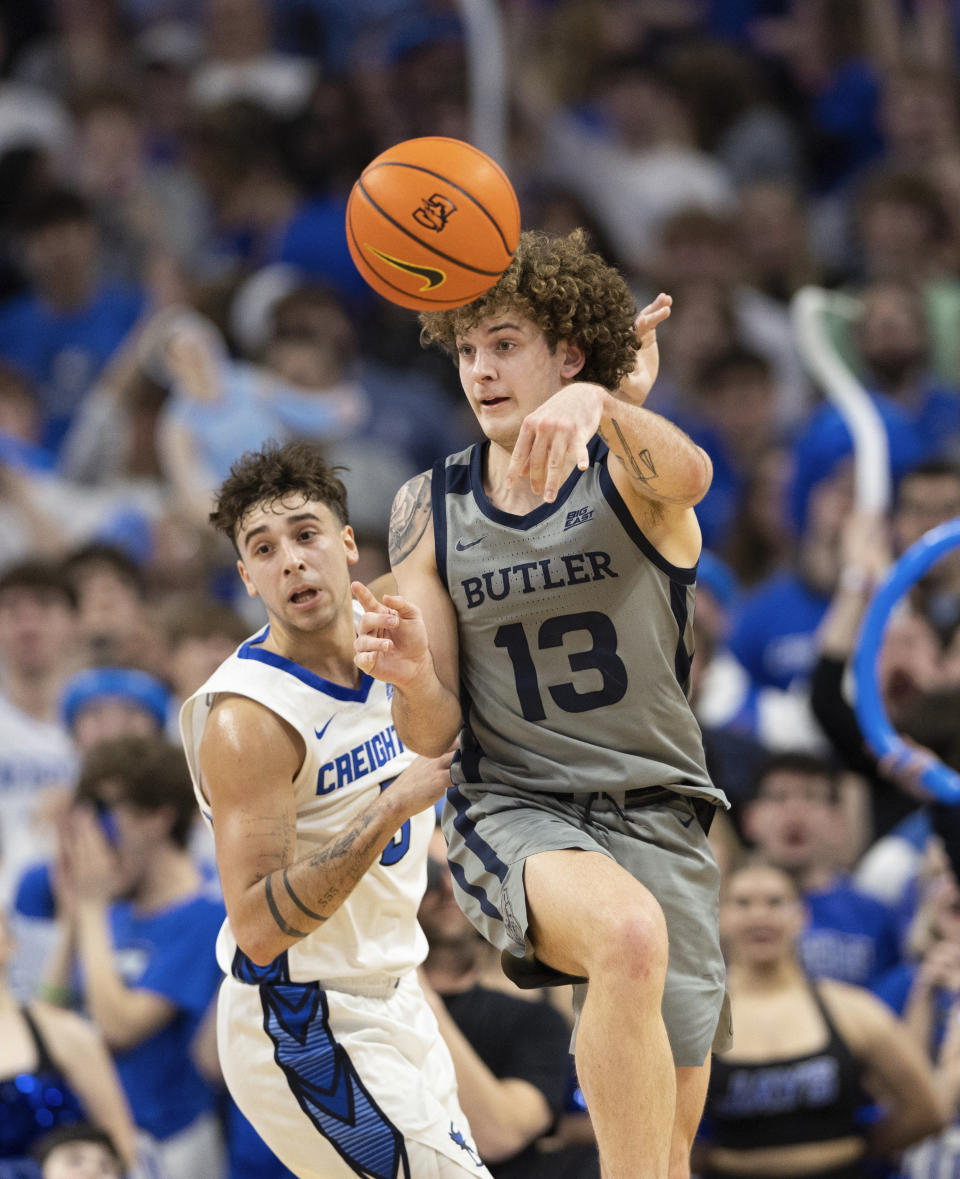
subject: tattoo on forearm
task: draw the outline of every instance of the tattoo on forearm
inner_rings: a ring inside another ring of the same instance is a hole
[[[307,936],[306,932],[298,930],[287,923],[278,908],[273,895],[272,882],[272,876],[268,875],[265,879],[265,893],[268,906],[277,925],[284,934],[292,938],[301,939]]]
[[[615,430],[634,477],[645,484],[650,482],[658,476],[650,450],[645,448],[635,456],[631,450],[623,433],[616,419],[610,418],[611,422]]]
[[[413,551],[423,534],[432,516],[432,504],[431,495],[432,473],[426,472],[411,480],[402,487],[394,500],[389,527],[389,555],[391,564],[395,566],[402,561]]]
[[[282,878],[287,892],[293,902],[305,915],[314,920],[321,922],[325,922],[327,918],[320,914],[313,911],[304,904],[296,894],[291,886],[286,868],[284,868],[282,874]]]

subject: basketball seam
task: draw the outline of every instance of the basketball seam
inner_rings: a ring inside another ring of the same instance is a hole
[[[376,278],[386,286],[409,299],[417,299],[421,304],[427,302],[436,304],[438,310],[452,308],[465,304],[460,299],[428,299],[425,295],[409,291],[391,281],[372,268],[369,263],[365,261],[371,272]],[[357,251],[359,257],[364,258],[362,246],[355,233],[351,222],[348,226],[351,238]],[[467,302],[479,297],[485,292],[481,291],[466,301]],[[417,310],[418,308],[412,308],[408,307],[407,309]],[[424,310],[428,308],[419,308]]]
[[[399,222],[378,204],[363,185],[363,174],[357,182],[358,189],[371,206],[387,221],[411,239],[438,256],[462,268],[482,275],[494,277],[498,276],[504,272],[500,270],[491,271],[476,267],[440,250],[417,236]],[[461,193],[475,205],[487,219],[495,230],[508,257],[512,257],[512,252],[507,246],[505,237],[497,222],[485,207],[469,192],[440,174],[418,165],[385,162],[374,167],[405,167],[424,173],[444,182],[457,191]],[[367,168],[364,175],[373,169]]]
[[[518,225],[520,221],[520,210],[515,191],[504,169],[490,156],[470,143],[450,137],[437,136],[428,138],[435,141],[456,145],[469,151],[499,174],[503,180],[511,197]],[[368,171],[381,166],[405,166],[423,170],[444,180],[449,179],[441,174],[432,172],[424,165],[398,160],[381,160],[377,158],[363,171]],[[500,235],[505,248],[507,248],[505,239],[495,218],[477,201],[471,196],[477,204],[489,217]],[[413,139],[410,143],[424,142],[423,139]],[[512,255],[513,251],[507,250]]]

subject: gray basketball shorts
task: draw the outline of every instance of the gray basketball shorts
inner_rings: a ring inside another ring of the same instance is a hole
[[[506,786],[465,784],[448,789],[442,820],[456,896],[461,909],[484,937],[496,947],[522,957],[527,951],[528,920],[523,874],[526,857],[543,851],[573,849],[597,852],[613,859],[650,890],[664,911],[670,944],[662,1013],[677,1067],[701,1065],[712,1048],[719,1053],[729,1048],[732,1031],[718,931],[719,868],[690,798],[671,792],[664,800],[625,806],[623,792],[588,797],[529,792]],[[588,984],[574,986],[574,1010],[579,1017]]]

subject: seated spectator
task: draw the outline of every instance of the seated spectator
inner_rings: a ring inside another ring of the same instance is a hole
[[[38,196],[23,214],[21,235],[30,287],[26,293],[14,297],[0,308],[0,355],[23,370],[37,385],[43,422],[42,444],[56,453],[77,410],[97,376],[141,313],[145,297],[141,289],[108,284],[99,276],[99,240],[92,210],[84,199],[70,190],[52,189]]]
[[[873,395],[887,398],[904,412],[915,432],[926,457],[936,457],[960,446],[960,375],[950,383],[935,378],[931,370],[932,360],[927,317],[922,295],[916,287],[891,279],[872,282],[860,292],[862,311],[856,322],[855,340],[865,383]]]
[[[0,567],[21,560],[36,557],[59,560],[70,548],[119,531],[134,517],[139,520],[141,536],[149,538],[150,521],[160,513],[160,497],[148,487],[103,471],[95,486],[78,484],[65,470],[53,453],[40,445],[42,423],[37,392],[33,382],[22,371],[0,361]]]
[[[156,1142],[162,1164],[171,1176],[220,1176],[222,1164],[222,1144],[214,1091],[197,1072],[190,1046],[221,980],[213,949],[224,914],[222,902],[209,896],[185,846],[197,809],[183,751],[160,738],[127,738],[100,744],[86,755],[76,795],[77,804],[64,825],[55,881],[64,937],[50,965],[47,983],[65,988],[75,978],[70,948],[75,947],[79,989],[85,1006],[110,1047],[137,1126]]]
[[[858,809],[843,798],[837,777],[825,760],[806,754],[773,754],[757,776],[751,801],[741,810],[743,831],[763,858],[791,876],[811,916],[800,940],[800,954],[807,970],[813,978],[830,978],[867,987],[900,959],[894,913],[884,905],[854,888],[846,872],[862,846],[862,834],[850,830]]]
[[[101,742],[127,736],[148,737],[164,733],[170,708],[170,692],[161,681],[138,669],[121,667],[92,667],[76,673],[65,682],[61,703],[62,715],[79,751],[84,755]]]
[[[40,1167],[40,1179],[124,1179],[123,1163],[111,1137],[104,1131],[90,1124],[77,1123],[51,1131],[38,1140],[33,1149],[33,1157]]]
[[[437,828],[428,864],[428,884],[418,916],[431,948],[422,968],[427,982],[439,997],[435,1010],[455,1065],[460,1098],[481,1156],[497,1179],[586,1179],[600,1175],[595,1146],[537,1150],[563,1109],[569,1071],[569,1028],[565,1019],[550,1002],[482,985],[480,979],[489,949],[461,912],[454,899],[442,833]]]
[[[694,617],[694,646],[696,654],[691,666],[690,702],[702,730],[707,766],[713,781],[724,790],[733,807],[732,818],[739,821],[739,805],[746,799],[758,768],[766,758],[767,751],[789,741],[792,745],[801,739],[802,718],[787,693],[771,688],[757,690],[728,647],[730,619],[739,588],[731,569],[709,549],[703,549],[698,563],[697,608]]]
[[[769,363],[758,354],[743,348],[734,348],[705,364],[698,374],[695,403],[677,417],[677,423],[710,455],[713,466],[713,478],[709,491],[696,509],[705,545],[721,550],[730,542],[738,504],[761,453],[775,443],[777,435],[775,420],[775,386]]]
[[[122,545],[92,540],[69,551],[64,560],[64,571],[74,587],[78,601],[80,629],[86,663],[136,667],[161,675],[165,659],[161,637],[150,616],[143,574],[137,560]]]
[[[9,566],[0,576],[0,809],[0,903],[7,903],[19,871],[30,859],[53,851],[53,818],[57,805],[71,791],[77,763],[73,741],[58,709],[63,682],[78,657],[77,604],[73,587],[57,566],[40,560]]]
[[[6,916],[0,916],[0,1161],[3,1175],[12,1175],[13,1159],[23,1164],[46,1131],[56,1127],[68,1131],[85,1118],[92,1119],[110,1133],[118,1151],[128,1163],[133,1161],[135,1150],[133,1121],[113,1062],[98,1030],[81,1016],[45,1000],[18,1001],[9,988],[5,972],[15,948]]]
[[[944,1114],[930,1066],[901,1023],[877,999],[862,988],[835,981],[810,981],[794,949],[804,923],[804,903],[793,878],[778,868],[759,862],[734,870],[723,883],[719,924],[728,962],[728,984],[733,1020],[733,1043],[729,1054],[714,1058],[700,1140],[694,1150],[703,1157],[705,1179],[741,1179],[748,1175],[814,1179],[860,1179],[870,1158],[892,1161],[904,1148],[941,1128]],[[860,1114],[868,1094],[881,1102],[878,1119],[869,1126]]]
[[[162,314],[142,337],[143,360],[158,381],[171,387],[171,396],[163,411],[158,434],[160,462],[180,508],[206,523],[212,489],[225,478],[236,455],[262,444],[267,439],[300,433],[335,441],[349,435],[359,424],[365,412],[357,391],[334,380],[321,387],[306,388],[299,383],[285,381],[274,371],[232,360],[214,324],[194,312],[182,311]]]

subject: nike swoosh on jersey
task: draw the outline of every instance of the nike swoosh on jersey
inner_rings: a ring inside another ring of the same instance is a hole
[[[421,292],[435,289],[446,281],[446,273],[440,269],[418,265],[390,255],[370,244],[365,242],[364,247],[381,260],[401,271],[424,279],[424,285],[420,288]]]
[[[327,729],[334,718],[332,715],[321,729],[315,729],[315,734],[318,739],[322,739]]]
[[[473,541],[465,543],[462,538],[458,539],[455,545],[456,550],[462,552],[482,542],[485,538],[485,533],[483,536]]]

